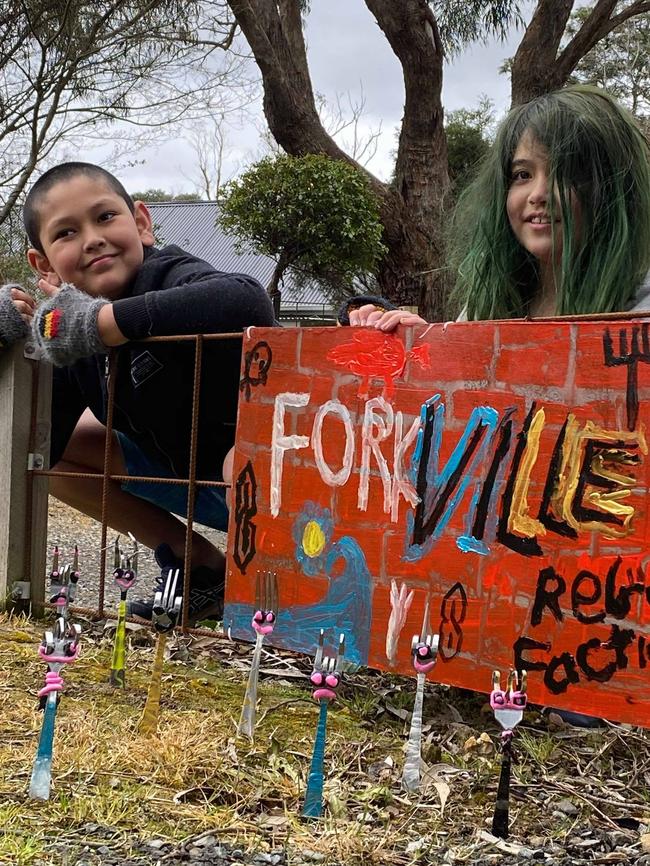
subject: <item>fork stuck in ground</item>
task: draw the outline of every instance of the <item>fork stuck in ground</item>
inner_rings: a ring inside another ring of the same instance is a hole
[[[133,535],[129,533],[133,548],[132,553],[128,556],[121,551],[119,544],[119,534],[116,538],[114,548],[114,565],[113,578],[120,591],[120,601],[118,607],[118,616],[112,658],[110,683],[114,686],[124,688],[125,684],[126,630],[126,616],[127,592],[134,584],[137,578],[138,544]]]
[[[139,725],[139,732],[145,736],[154,735],[157,729],[160,712],[161,686],[163,665],[167,635],[173,630],[178,621],[182,605],[182,595],[175,595],[180,575],[180,569],[173,570],[169,569],[163,588],[155,593],[152,614],[152,625],[157,634],[156,648],[150,683],[143,713]]]
[[[345,635],[340,633],[338,649],[336,656],[324,656],[324,632],[321,628],[311,681],[315,688],[312,697],[320,703],[320,712],[302,815],[306,818],[319,818],[323,813],[324,757],[326,742],[328,703],[336,697],[336,692],[341,681],[341,668],[345,650]]]
[[[257,690],[262,647],[265,637],[272,633],[278,613],[278,590],[277,573],[266,571],[257,573],[256,582],[255,610],[251,623],[252,627],[256,633],[256,638],[252,661],[238,728],[238,734],[253,738],[256,718]]]

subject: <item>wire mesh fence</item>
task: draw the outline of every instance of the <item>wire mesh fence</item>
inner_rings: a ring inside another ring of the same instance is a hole
[[[57,477],[101,480],[101,531],[98,588],[96,607],[70,605],[70,611],[102,619],[106,614],[105,608],[109,521],[109,506],[111,482],[141,482],[147,484],[181,485],[187,487],[187,506],[183,571],[183,598],[189,597],[196,495],[200,487],[230,488],[226,482],[197,478],[197,458],[201,403],[201,389],[205,342],[242,340],[242,333],[225,333],[221,334],[153,337],[138,342],[142,344],[152,343],[189,342],[194,344],[194,371],[192,389],[190,437],[188,444],[187,477],[167,477],[144,475],[128,475],[111,473],[111,460],[116,443],[113,435],[116,398],[116,382],[120,365],[125,361],[123,347],[111,349],[108,355],[107,379],[106,434],[103,467],[101,472],[70,472],[43,468],[38,461],[27,469],[26,498],[31,502],[34,486],[42,479]],[[39,399],[37,378],[32,393],[32,408],[30,422],[30,453],[33,452],[32,442],[36,425],[36,409]],[[24,543],[27,557],[31,556],[33,527],[28,516],[25,525]],[[189,605],[184,603],[179,628],[183,632],[202,632],[189,626]],[[46,597],[30,599],[37,608],[41,605],[49,606]],[[44,576],[47,567],[44,559],[38,566]],[[32,368],[37,371],[38,364]]]

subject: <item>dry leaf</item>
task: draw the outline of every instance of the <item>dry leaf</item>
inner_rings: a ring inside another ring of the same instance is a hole
[[[386,711],[391,714],[403,720],[409,720],[411,716],[410,712],[402,708],[397,707],[393,705],[388,702],[386,702],[384,706]]]
[[[479,833],[479,838],[484,841],[489,843],[503,853],[518,855],[529,850],[525,846],[512,842],[507,842],[504,840],[495,836],[487,831],[481,830]]]
[[[478,738],[471,736],[465,741],[463,748],[465,752],[475,752],[483,756],[491,754],[494,750],[494,745],[490,736],[486,732],[482,732]]]
[[[284,828],[289,822],[287,815],[260,815],[259,824],[262,827],[277,829]]]
[[[444,811],[445,806],[451,790],[450,786],[445,782],[439,781],[433,782],[433,784],[438,794],[440,800],[441,808],[441,817]]]

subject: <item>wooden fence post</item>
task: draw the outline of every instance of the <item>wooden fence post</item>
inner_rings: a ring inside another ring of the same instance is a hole
[[[51,389],[51,367],[36,360],[35,349],[31,343],[20,343],[0,352],[0,491],[0,606],[14,603],[24,609],[31,605],[38,614],[44,601],[47,535],[48,478],[40,476],[33,476],[28,469],[48,468],[49,462]],[[30,437],[33,417],[35,423]]]

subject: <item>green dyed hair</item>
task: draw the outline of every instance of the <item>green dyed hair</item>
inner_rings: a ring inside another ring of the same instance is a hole
[[[604,92],[594,87],[573,86],[542,96],[512,110],[500,126],[493,145],[472,184],[464,192],[456,208],[452,225],[451,260],[457,271],[456,297],[467,308],[468,319],[510,318],[526,315],[540,284],[539,262],[519,244],[511,229],[506,210],[513,155],[523,135],[527,133],[549,153],[549,189],[556,189],[563,226],[562,260],[556,264],[557,314],[577,314],[621,311],[629,308],[650,266],[650,149],[632,116]],[[573,194],[580,205],[580,227],[576,231],[570,203]],[[549,210],[558,206],[550,195]]]

